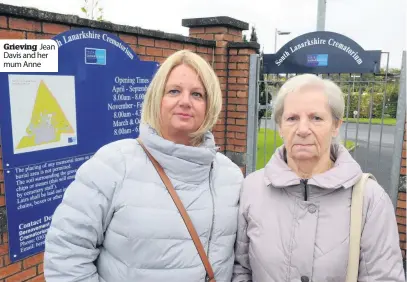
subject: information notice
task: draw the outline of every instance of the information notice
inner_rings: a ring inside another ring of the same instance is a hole
[[[77,156],[24,166],[5,170],[8,180],[13,179],[15,184],[15,203],[10,202],[12,198],[10,197],[7,205],[13,206],[22,214],[26,212],[31,214],[34,211],[43,210],[48,212],[42,212],[33,217],[23,216],[17,227],[17,230],[10,230],[11,238],[18,238],[19,244],[19,253],[24,254],[39,247],[43,248],[46,233],[52,219],[53,209],[49,210],[49,205],[55,206],[59,204],[63,196],[66,189],[75,178],[77,170],[83,163],[91,158],[92,154],[87,155]]]
[[[142,106],[147,89],[159,65],[155,62],[141,61],[130,47],[115,35],[98,30],[86,29],[73,29],[55,36],[51,41],[57,45],[59,73],[40,72],[30,73],[15,71],[8,73],[0,73],[0,108],[1,138],[6,196],[10,261],[15,262],[44,250],[44,240],[55,210],[61,202],[66,190],[75,178],[78,168],[87,161],[104,145],[122,139],[138,137]],[[10,46],[7,54],[17,54],[24,52],[31,52],[33,61],[41,50],[21,44]]]
[[[62,199],[66,187],[60,185],[67,182],[70,182],[74,180],[77,166],[90,158],[87,156],[81,156],[67,159],[48,162],[41,164],[31,165],[24,167],[14,169],[16,182],[17,209],[20,210],[37,206],[53,201]]]

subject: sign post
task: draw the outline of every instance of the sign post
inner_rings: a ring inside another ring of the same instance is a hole
[[[45,236],[55,210],[62,198],[65,190],[75,177],[76,170],[101,147],[106,144],[120,139],[137,137],[141,115],[141,108],[146,90],[158,67],[158,63],[141,61],[129,46],[116,36],[106,32],[89,29],[73,29],[53,37],[58,46],[58,73],[0,73],[0,120],[6,195],[6,205],[8,222],[10,262],[14,262],[43,251]]]

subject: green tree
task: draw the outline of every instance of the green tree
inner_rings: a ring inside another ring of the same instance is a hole
[[[252,29],[250,37],[250,41],[253,42],[258,42],[258,39],[255,27],[253,26],[252,25]]]
[[[264,77],[263,62],[262,58],[264,53],[263,54],[263,50],[260,55],[261,60],[260,61],[260,74],[259,72],[261,82],[259,84],[259,104],[262,105],[270,104],[272,97],[271,93],[266,88],[266,84],[270,83],[266,81],[265,81]],[[261,120],[266,114],[267,110],[265,109],[259,109],[258,114],[258,129],[260,129]]]
[[[101,7],[100,6],[99,0],[84,0],[84,4],[81,8],[81,10],[85,15],[85,17],[91,20],[103,21],[103,8]]]
[[[246,34],[244,34],[243,37],[243,42],[248,42]]]

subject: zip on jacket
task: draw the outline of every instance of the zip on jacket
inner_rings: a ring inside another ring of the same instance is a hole
[[[212,188],[212,179],[211,179],[213,167],[213,163],[212,161],[209,173],[209,188],[211,196],[212,204],[212,218],[211,222],[209,236],[208,241],[207,252],[207,256],[209,260],[210,242],[211,244],[211,242],[213,230],[215,215],[215,203]],[[208,275],[206,273],[205,280],[206,281],[210,280],[209,279]]]
[[[308,179],[301,179],[301,183],[305,184],[304,185],[304,201],[307,201],[308,199],[308,184],[307,186]]]

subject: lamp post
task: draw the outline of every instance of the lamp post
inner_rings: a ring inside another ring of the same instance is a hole
[[[274,50],[275,54],[277,51],[277,36],[280,35],[288,35],[292,33],[288,31],[281,31],[276,28],[275,31],[275,43]]]
[[[317,31],[325,31],[326,6],[327,0],[318,0],[317,20]]]

